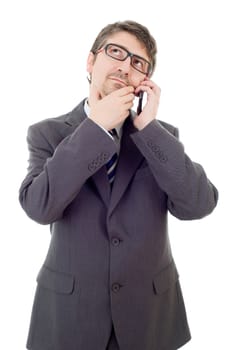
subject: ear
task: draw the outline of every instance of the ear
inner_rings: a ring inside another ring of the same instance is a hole
[[[92,52],[90,52],[87,59],[87,62],[86,66],[87,72],[91,74],[93,69],[94,61],[95,56],[94,55]]]

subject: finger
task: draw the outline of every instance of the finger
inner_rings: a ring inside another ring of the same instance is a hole
[[[120,97],[123,96],[127,95],[131,93],[134,93],[134,89],[135,90],[133,86],[126,86],[128,87],[124,87],[117,90],[112,93],[115,94],[115,95]]]
[[[152,91],[150,87],[141,85],[137,87],[135,91],[135,95],[138,96],[139,92],[142,92],[140,91],[150,93],[150,91]]]
[[[146,80],[148,81],[143,81],[141,84],[141,85],[150,87],[153,91],[157,92],[161,91],[161,88],[156,84],[152,81],[150,80]]]
[[[153,94],[159,95],[161,94],[161,90],[159,86],[153,83],[151,84],[146,84],[138,86],[135,91],[135,94],[138,95],[140,91],[142,91],[146,92],[150,94],[151,93],[155,93]]]
[[[124,107],[125,105],[125,110],[128,111],[132,108],[134,104],[133,105],[133,101],[130,101],[126,103],[125,103]]]
[[[124,103],[133,102],[133,101],[135,98],[135,94],[133,93],[129,93],[129,94],[122,96],[121,99],[122,103]]]

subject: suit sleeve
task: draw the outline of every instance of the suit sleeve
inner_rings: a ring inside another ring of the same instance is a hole
[[[19,193],[19,198],[21,205],[29,217],[42,224],[49,224],[61,218],[65,209],[73,200],[78,194],[87,179],[100,169],[111,157],[116,152],[116,148],[115,144],[107,134],[92,121],[87,118],[75,129],[74,132],[62,140],[54,150],[51,144],[49,135],[53,131],[48,132],[48,128],[39,123],[29,127],[27,139],[29,151],[29,162],[28,173],[21,186]]]
[[[217,204],[218,196],[218,192],[214,185],[209,180],[203,168],[200,164],[193,162],[185,153],[183,145],[178,139],[178,129],[174,128],[171,133],[157,121],[153,121],[142,130],[132,135],[133,140],[146,159],[155,178],[161,189],[167,194],[168,200],[168,208],[172,215],[183,220],[199,219],[211,213]]]

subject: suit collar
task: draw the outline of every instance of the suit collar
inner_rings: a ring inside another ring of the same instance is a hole
[[[79,103],[77,107],[75,107],[72,111],[65,115],[65,117],[64,121],[67,125],[75,127],[79,125],[87,116],[84,110],[84,107],[85,99]]]

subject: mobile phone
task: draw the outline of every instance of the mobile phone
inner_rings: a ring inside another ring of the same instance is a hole
[[[142,111],[142,107],[143,95],[143,91],[140,91],[138,96],[139,98],[137,109],[137,115],[139,115]]]

